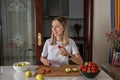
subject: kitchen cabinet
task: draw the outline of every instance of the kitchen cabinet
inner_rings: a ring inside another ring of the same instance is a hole
[[[44,16],[68,16],[69,12],[69,0],[43,0],[43,5],[44,11],[43,9]]]
[[[43,14],[44,16],[48,16],[48,0],[43,0]]]
[[[84,8],[84,0],[69,0],[69,18],[83,18],[83,14],[84,10],[83,12]]]
[[[44,17],[47,16],[47,17],[54,16],[52,17],[57,16],[65,16],[69,18],[83,18],[83,14],[84,6],[83,8],[84,4],[84,1],[82,0],[43,0],[43,9]]]

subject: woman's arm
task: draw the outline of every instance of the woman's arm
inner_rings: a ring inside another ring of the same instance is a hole
[[[49,60],[46,59],[48,58],[41,56],[40,61],[46,66],[50,66],[50,64]]]
[[[48,60],[47,61],[48,50],[49,44],[49,40],[48,38],[45,42],[42,53],[41,54],[40,60],[45,66],[49,66],[50,64]]]
[[[70,60],[71,60],[77,64],[82,65],[83,64],[83,60],[80,54],[80,53],[75,54],[73,55],[68,52],[62,45],[60,49],[59,48],[59,53],[64,56],[67,56],[69,58],[70,55]]]
[[[81,56],[80,57],[80,53],[78,53],[74,55],[68,55],[71,57],[69,59],[77,64],[82,65],[83,64],[83,60]]]

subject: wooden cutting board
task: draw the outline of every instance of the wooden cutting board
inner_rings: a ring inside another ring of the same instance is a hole
[[[66,65],[58,67],[48,67],[41,65],[40,65],[36,71],[35,75],[40,74],[42,74],[43,70],[46,70],[50,68],[51,70],[51,72],[47,73],[47,72],[43,74],[45,77],[50,77],[63,76],[80,76],[80,74],[79,70],[75,72],[71,70],[71,71],[67,73],[66,71],[65,73],[65,68],[72,68],[70,69],[75,68],[79,68],[79,66],[77,65]]]

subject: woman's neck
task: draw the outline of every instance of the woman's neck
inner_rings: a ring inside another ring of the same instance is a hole
[[[59,42],[63,41],[61,40],[63,39],[59,36],[55,38],[57,39],[56,40]]]

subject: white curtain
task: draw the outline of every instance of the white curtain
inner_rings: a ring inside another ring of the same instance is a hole
[[[34,13],[31,11],[34,11],[32,7],[33,7],[32,2],[33,4],[32,0],[1,0],[1,4],[2,20],[2,26],[3,30],[2,28],[3,38],[3,49],[4,61],[4,65],[11,65],[15,62],[22,61],[29,61],[33,63],[35,62],[33,58],[35,55],[34,38],[35,40],[34,35],[34,17],[32,13]]]
[[[115,27],[116,29],[120,29],[120,0],[115,0]]]

